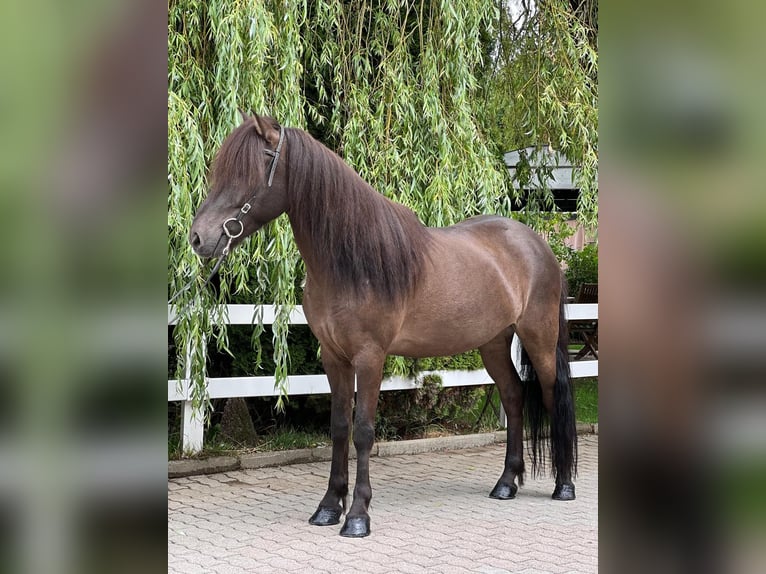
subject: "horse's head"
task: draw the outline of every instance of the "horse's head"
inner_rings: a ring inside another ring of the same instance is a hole
[[[226,138],[217,154],[210,172],[210,189],[208,195],[198,210],[192,223],[189,240],[195,252],[202,257],[219,257],[225,254],[224,250],[233,248],[264,225],[286,211],[287,207],[285,131],[272,118],[243,115],[245,121]]]

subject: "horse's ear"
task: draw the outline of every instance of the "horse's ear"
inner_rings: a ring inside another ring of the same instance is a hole
[[[257,133],[267,141],[274,148],[278,145],[279,137],[279,125],[271,118],[264,116],[259,116],[256,114],[251,117]]]
[[[243,124],[244,123],[251,117],[247,114],[248,113],[241,108],[238,108],[239,113]]]

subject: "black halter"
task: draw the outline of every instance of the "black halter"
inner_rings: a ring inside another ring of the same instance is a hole
[[[260,190],[259,187],[246,202],[241,207],[236,217],[232,217],[225,220],[222,225],[222,233],[218,241],[214,250],[217,248],[224,236],[228,237],[228,241],[216,263],[200,289],[204,289],[210,282],[220,268],[224,260],[230,252],[230,248],[232,241],[242,235],[244,228],[242,219],[252,208],[251,201],[252,203]],[[269,174],[266,184],[267,189],[272,187],[273,179],[281,153],[282,147],[285,137],[284,127],[280,126],[280,131],[278,143],[275,150],[264,150],[264,153],[272,158],[270,163]],[[196,278],[193,278],[167,302],[169,305],[193,284]],[[235,232],[230,231],[226,225],[230,222],[234,222],[239,225],[239,230]],[[174,318],[169,321],[169,324],[181,315],[191,303],[184,307]]]
[[[223,250],[221,260],[228,255],[232,240],[243,234],[244,228],[242,221],[242,217],[248,213],[252,207],[250,202],[253,202],[258,192],[257,190],[242,206],[236,217],[226,219],[222,224],[223,232],[229,239]],[[264,150],[264,153],[272,157],[267,184],[267,189],[272,186],[273,179],[280,155],[284,139],[284,128],[280,125],[280,133],[278,143],[275,150]],[[239,224],[239,230],[235,233],[229,231],[227,224],[232,221]]]

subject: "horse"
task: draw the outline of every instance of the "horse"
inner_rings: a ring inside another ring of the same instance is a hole
[[[507,416],[507,441],[504,470],[489,496],[495,499],[513,499],[524,480],[523,419],[527,418],[533,476],[543,470],[548,457],[555,482],[553,500],[575,500],[577,441],[565,314],[566,282],[558,262],[547,243],[530,228],[514,220],[494,215],[477,216],[445,228],[424,227],[414,212],[377,192],[337,155],[301,129],[283,127],[271,117],[243,115],[243,122],[222,142],[210,169],[210,188],[191,225],[189,241],[198,257],[219,259],[267,223],[286,213],[307,272],[302,306],[310,328],[321,344],[321,360],[331,388],[331,423],[332,457],[328,487],[309,523],[313,525],[337,525],[345,512],[346,516],[340,535],[359,538],[370,534],[369,506],[372,495],[368,463],[375,437],[374,424],[385,359],[389,354],[413,357],[447,356],[478,348],[484,366],[497,387]],[[347,510],[349,441],[352,431],[357,463],[352,505]],[[515,333],[523,347],[519,374],[514,366],[510,348]]]

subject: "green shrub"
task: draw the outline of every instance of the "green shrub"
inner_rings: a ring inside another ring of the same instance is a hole
[[[390,376],[396,372],[393,363],[397,361],[403,362],[405,371],[409,376],[414,377],[425,371],[446,370],[473,370],[482,369],[483,365],[478,350],[473,350],[453,356],[422,358],[397,357],[389,356],[384,366],[384,377]]]
[[[598,283],[598,245],[595,243],[586,245],[581,251],[570,249],[565,258],[567,265],[566,276],[570,295],[575,296],[581,284],[586,283]]]
[[[486,399],[486,394],[491,387],[459,387],[443,388],[441,378],[437,375],[426,375],[418,380],[418,386],[415,390],[381,392],[376,415],[376,435],[378,440],[387,440],[421,438],[426,432],[435,428],[448,432],[464,431],[472,429],[476,423]]]

